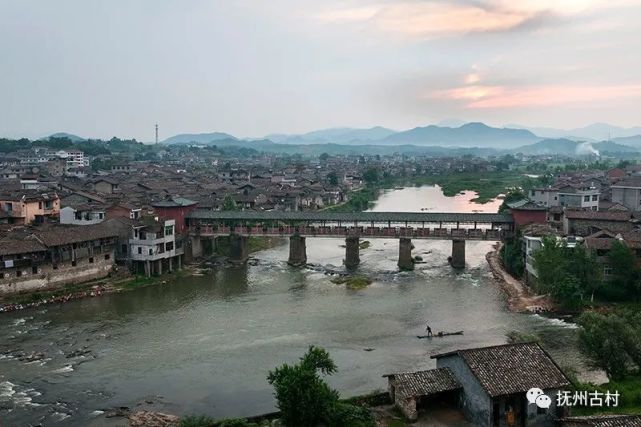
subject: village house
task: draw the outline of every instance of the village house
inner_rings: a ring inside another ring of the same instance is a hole
[[[515,417],[515,426],[554,427],[558,419],[566,415],[564,408],[556,408],[556,392],[570,386],[570,382],[548,353],[536,343],[519,343],[452,351],[431,356],[437,363],[437,369],[419,372],[387,375],[390,397],[405,416],[411,420],[420,419],[422,413],[429,410],[431,402],[439,401],[439,405],[448,400],[463,413],[467,420],[479,427],[506,427],[508,414]],[[528,401],[526,394],[532,388],[541,389],[551,400],[550,408],[540,408]]]
[[[60,213],[60,199],[56,193],[51,193],[41,192],[34,190],[23,190],[0,194],[0,210],[8,223],[21,225],[38,224],[53,220],[58,218]]]
[[[95,204],[83,204],[63,207],[60,211],[60,224],[73,225],[88,225],[97,224],[104,221],[106,218],[106,214],[104,205],[93,203]]]
[[[623,179],[618,181],[611,186],[611,200],[612,202],[621,204],[631,210],[641,210],[641,177],[637,176]]]
[[[158,220],[152,217],[144,217],[132,225],[129,241],[129,258],[134,272],[143,273],[147,276],[162,274],[164,270],[171,272],[175,269],[180,269],[182,264],[182,257],[184,253],[181,238],[176,239],[176,221],[172,219],[166,220]]]
[[[59,288],[69,284],[80,283],[107,276],[114,266],[114,253],[117,237],[113,229],[104,223],[83,227],[52,225],[37,229],[26,228],[0,233],[0,294],[7,294]]]
[[[620,211],[599,211],[569,210],[564,210],[563,227],[563,233],[567,235],[588,236],[600,230],[607,230],[617,233],[631,231],[635,222],[630,212]]]

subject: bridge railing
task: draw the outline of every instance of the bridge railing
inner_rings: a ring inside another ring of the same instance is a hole
[[[451,238],[500,240],[513,235],[512,230],[491,229],[450,228],[378,227],[313,226],[288,226],[272,227],[257,225],[244,227],[240,226],[235,227],[208,225],[200,225],[193,230],[195,234],[203,236],[226,235],[233,233],[248,235],[259,235],[286,236],[296,234],[311,236],[325,236],[338,237],[351,235],[356,236],[361,236],[398,238],[402,237],[413,238]]]

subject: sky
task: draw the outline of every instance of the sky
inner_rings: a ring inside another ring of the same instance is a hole
[[[601,121],[627,127],[641,125],[641,1],[635,0],[209,0],[0,0],[0,137],[40,137],[61,131],[96,138],[120,137],[151,141],[158,122],[161,140],[175,134],[220,131],[243,137],[258,137],[273,133],[298,133],[322,128],[383,126],[401,130],[454,118],[499,126],[512,123],[570,129]]]

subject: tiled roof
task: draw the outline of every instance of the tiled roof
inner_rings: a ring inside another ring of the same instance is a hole
[[[562,426],[567,427],[641,427],[641,415],[598,415],[596,416],[570,417],[562,419]]]
[[[630,212],[620,211],[601,211],[579,210],[565,210],[565,217],[568,219],[587,219],[591,220],[614,221],[629,221],[632,216]]]
[[[613,187],[624,187],[641,188],[641,177],[631,177],[629,178],[625,178],[618,181],[611,186]]]
[[[431,395],[446,391],[456,390],[462,387],[448,367],[422,371],[386,375],[394,382],[396,389],[396,394],[402,398],[406,398]]]
[[[36,252],[46,251],[46,247],[35,239],[23,238],[17,238],[17,236],[9,236],[11,235],[0,238],[0,256]]]
[[[320,211],[292,212],[273,211],[269,212],[245,211],[214,211],[197,209],[190,212],[187,216],[194,219],[235,220],[250,220],[259,221],[263,220],[304,221],[341,221],[352,222],[356,221],[365,222],[405,222],[405,221],[418,223],[423,222],[433,222],[490,223],[513,223],[513,217],[509,214],[475,213],[414,213],[392,212],[372,212],[344,213]]]
[[[193,206],[198,202],[184,198],[178,197],[174,197],[169,199],[165,199],[157,202],[153,202],[152,205],[154,207],[182,207]]]
[[[78,226],[68,226],[58,225],[49,227],[43,230],[34,231],[33,235],[45,245],[49,247],[53,246],[57,246],[74,243],[118,236],[118,232],[104,223],[94,225]]]
[[[493,397],[517,393],[524,393],[535,386],[544,390],[562,388],[568,386],[570,382],[553,360],[537,343],[520,343],[462,350],[433,356],[433,358],[438,358],[457,355],[463,359],[486,392]]]

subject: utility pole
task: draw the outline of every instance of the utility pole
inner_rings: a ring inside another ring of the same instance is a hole
[[[157,123],[155,126],[155,144],[158,144],[158,131],[159,127]]]

